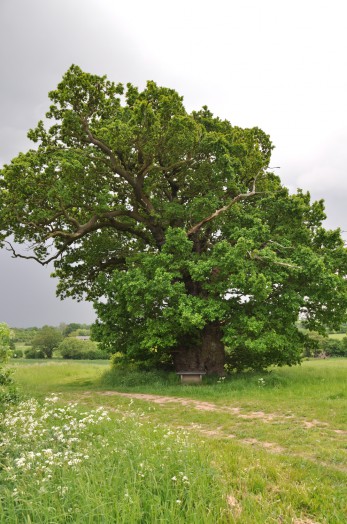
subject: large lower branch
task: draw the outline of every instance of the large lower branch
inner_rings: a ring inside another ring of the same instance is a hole
[[[96,215],[92,216],[89,221],[81,225],[76,221],[71,221],[76,227],[75,231],[66,231],[58,229],[53,229],[42,239],[42,248],[48,239],[61,239],[63,243],[55,254],[47,258],[43,259],[35,255],[24,255],[17,252],[10,242],[6,242],[14,258],[21,258],[30,260],[34,260],[44,266],[55,260],[66,251],[67,248],[77,240],[79,240],[85,236],[102,228],[111,228],[124,233],[128,233],[134,237],[141,239],[147,244],[153,243],[153,238],[148,231],[141,229],[136,229],[137,222],[132,225],[128,223],[117,221],[115,217],[127,216],[136,219],[140,218],[136,213],[133,217],[131,211],[109,211],[100,216]],[[35,224],[36,228],[39,225]]]
[[[137,236],[143,237],[142,231],[134,228],[135,224],[143,224],[147,227],[151,227],[151,222],[136,211],[128,210],[115,210],[113,211],[107,211],[103,213],[93,215],[86,223],[81,224],[76,220],[68,216],[66,212],[62,213],[67,222],[74,226],[74,231],[65,231],[61,229],[53,229],[46,235],[45,240],[52,238],[64,238],[70,240],[75,240],[80,238],[86,234],[101,228],[109,226],[120,231],[127,231]],[[114,220],[117,218],[126,217],[134,220],[134,225],[124,223]],[[36,227],[41,224],[35,224]],[[145,240],[149,240],[147,236]]]
[[[6,244],[9,245],[9,249],[7,248],[8,251],[11,251],[13,259],[14,258],[20,258],[28,260],[33,260],[37,262],[41,265],[44,266],[57,259],[66,249],[73,241],[66,241],[63,245],[55,254],[48,258],[44,260],[42,260],[38,257],[33,255],[23,255],[19,253],[17,253],[11,243],[7,241]]]

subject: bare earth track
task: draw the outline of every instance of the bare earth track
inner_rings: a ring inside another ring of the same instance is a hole
[[[339,429],[331,428],[327,422],[316,420],[308,420],[301,417],[297,417],[293,414],[267,413],[263,411],[252,411],[248,412],[241,407],[237,406],[233,406],[221,405],[210,402],[179,397],[139,393],[128,393],[111,390],[107,391],[90,392],[86,390],[83,394],[84,397],[94,396],[109,397],[121,397],[153,403],[163,407],[169,404],[178,404],[186,408],[204,412],[226,413],[230,415],[230,422],[236,419],[252,420],[256,420],[260,423],[271,424],[277,424],[275,425],[290,423],[306,430],[318,429],[326,433],[327,437],[335,435],[335,438],[345,438],[347,431]],[[275,442],[269,442],[251,437],[245,438],[238,438],[235,434],[228,431],[220,425],[212,429],[202,424],[191,423],[184,425],[175,425],[176,429],[181,429],[195,431],[206,437],[213,438],[217,438],[234,439],[243,444],[249,445],[263,449],[271,453],[280,453],[306,459],[311,460],[323,466],[327,465],[323,461],[315,459],[314,455],[300,454],[287,449]],[[346,472],[346,467],[339,465],[335,465],[329,464],[329,467],[339,471]]]

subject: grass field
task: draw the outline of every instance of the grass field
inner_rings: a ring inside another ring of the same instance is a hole
[[[5,467],[0,474],[0,523],[7,523],[175,523],[240,523],[342,524],[346,522],[347,473],[347,359],[305,361],[300,367],[278,369],[270,373],[242,375],[197,386],[182,386],[175,375],[110,373],[106,361],[43,361],[16,361],[14,377],[23,394],[36,400],[10,413],[2,424],[5,437],[0,452]],[[53,393],[59,394],[53,400],[42,406],[43,399]]]
[[[334,334],[329,334],[329,338],[338,340],[342,340],[343,338],[347,336],[347,334],[345,333],[336,333]]]

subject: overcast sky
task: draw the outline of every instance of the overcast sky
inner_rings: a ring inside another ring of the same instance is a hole
[[[161,85],[175,88],[184,98],[187,110],[197,109],[206,104],[213,113],[241,127],[259,126],[270,135],[275,145],[272,165],[281,167],[278,173],[291,191],[299,187],[311,192],[313,198],[325,198],[328,217],[326,227],[347,230],[347,101],[347,37],[346,24],[347,6],[345,0],[213,0],[176,0],[172,2],[160,0],[0,0],[0,166],[31,146],[25,135],[44,115],[48,107],[48,91],[54,89],[64,73],[73,62],[90,73],[105,74],[116,82],[130,82],[142,87],[149,78]],[[7,322],[13,327],[74,322],[89,323],[95,319],[90,304],[58,300],[55,296],[55,281],[48,276],[53,268],[44,268],[30,261],[14,260],[4,249],[0,253],[0,322]]]

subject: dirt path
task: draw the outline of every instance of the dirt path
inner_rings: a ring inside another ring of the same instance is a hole
[[[294,414],[266,413],[263,411],[257,411],[245,412],[242,407],[219,405],[214,403],[186,398],[157,395],[152,394],[132,393],[125,393],[112,390],[113,391],[100,391],[92,393],[102,396],[109,397],[117,396],[132,399],[142,400],[163,406],[172,403],[180,404],[182,406],[195,409],[199,411],[223,413],[227,413],[237,418],[241,419],[258,420],[263,423],[285,424],[292,420],[296,424],[300,425],[305,429],[319,428],[343,437],[347,436],[347,431],[344,430],[331,428],[328,423],[314,419],[310,420],[303,418],[295,418]],[[279,451],[283,448],[269,443],[265,443],[267,448]],[[245,439],[245,442],[255,443],[255,439]],[[90,396],[92,392],[84,392],[84,396]],[[229,438],[234,438],[234,435],[224,435]],[[206,433],[214,433],[207,431]]]
[[[291,416],[283,417],[278,414],[270,413],[267,414],[262,411],[258,411],[249,413],[242,413],[242,407],[236,407],[222,406],[209,402],[178,397],[170,397],[151,394],[131,393],[126,393],[114,391],[105,391],[103,392],[98,392],[99,395],[108,396],[119,396],[151,402],[161,405],[165,405],[171,403],[177,403],[183,406],[193,408],[200,411],[205,411],[225,413],[229,413],[237,417],[247,419],[260,419],[264,422],[269,422],[275,419],[282,418],[290,418]]]
[[[278,424],[291,422],[308,431],[313,428],[317,428],[326,432],[327,438],[331,438],[333,432],[339,440],[339,438],[345,438],[347,431],[331,428],[328,423],[317,420],[307,420],[303,418],[296,418],[294,414],[286,415],[278,413],[266,413],[262,411],[258,411],[246,412],[242,407],[236,406],[219,405],[214,403],[187,398],[138,393],[127,393],[112,390],[108,391],[86,391],[79,395],[80,399],[93,396],[106,397],[121,397],[153,403],[162,406],[170,404],[178,404],[182,406],[200,411],[208,412],[225,413],[230,414],[232,418],[256,420],[262,423],[271,423]],[[318,459],[314,455],[303,453],[297,453],[292,450],[283,447],[275,442],[269,442],[251,437],[247,438],[241,438],[234,434],[227,431],[225,427],[219,426],[212,428],[204,424],[198,424],[193,422],[185,425],[175,424],[175,428],[190,431],[194,431],[208,438],[214,438],[235,439],[237,442],[259,448],[271,453],[281,454],[281,453],[312,461],[316,463],[345,473],[346,467],[332,464],[328,464]],[[106,403],[105,408],[115,410]]]
[[[224,413],[229,413],[234,416],[241,419],[257,419],[264,423],[281,422],[285,423],[294,418],[294,414],[286,415],[275,413],[266,413],[262,411],[243,412],[243,408],[239,407],[222,406],[214,403],[186,398],[164,396],[151,394],[133,393],[127,393],[115,391],[103,391],[96,394],[103,396],[117,396],[146,401],[161,405],[165,405],[171,403],[177,403],[183,406],[193,408],[200,411],[206,411]],[[336,434],[347,435],[347,431],[329,428],[329,423],[313,419],[314,420],[299,419],[302,425],[305,429],[318,428],[328,428]],[[88,395],[89,391],[84,393]]]

